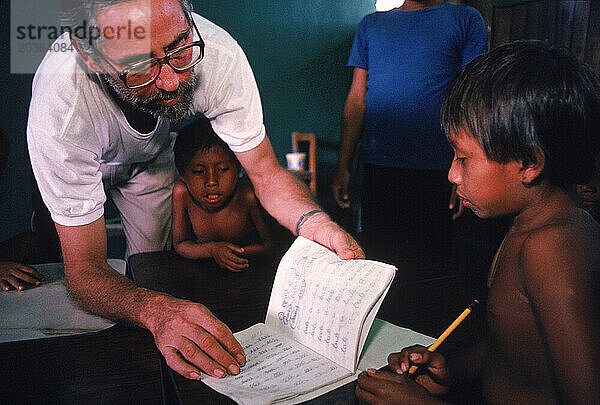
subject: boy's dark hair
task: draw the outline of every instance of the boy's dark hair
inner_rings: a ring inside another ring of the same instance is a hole
[[[442,106],[441,121],[446,132],[466,129],[478,140],[489,159],[501,163],[512,161],[522,161],[526,164],[536,162],[534,151],[538,148],[542,148],[546,158],[543,174],[554,184],[576,183],[581,184],[588,181],[594,169],[594,162],[600,147],[599,135],[600,127],[600,80],[588,66],[580,62],[566,48],[556,48],[546,42],[531,40],[513,42],[499,47],[473,60],[458,77],[451,87]]]
[[[176,167],[181,176],[183,175],[185,168],[198,150],[207,151],[214,147],[218,147],[222,149],[233,158],[239,168],[242,168],[236,157],[229,147],[213,130],[209,120],[205,116],[195,120],[178,131],[178,135],[174,145],[174,157]]]

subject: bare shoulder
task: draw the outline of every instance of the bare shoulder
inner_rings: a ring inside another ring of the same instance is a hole
[[[530,231],[523,241],[519,254],[519,263],[525,278],[531,282],[549,282],[554,278],[558,279],[563,278],[580,277],[600,271],[600,225],[583,210],[578,210],[571,215],[551,222]]]
[[[178,180],[175,184],[173,188],[173,198],[181,199],[182,200],[188,197],[189,194],[186,185],[180,180]]]
[[[249,207],[256,207],[259,203],[251,183],[248,181],[240,181],[239,186],[239,191],[241,200],[243,204]]]
[[[571,247],[576,250],[587,249],[594,251],[600,250],[600,226],[588,213],[581,209],[577,209],[573,214],[563,218],[558,219],[530,231],[524,240],[523,247],[525,251],[529,250],[540,251],[551,253],[553,249],[548,249],[559,244],[564,247]]]

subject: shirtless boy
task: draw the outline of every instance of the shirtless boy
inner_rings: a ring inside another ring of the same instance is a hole
[[[266,219],[266,213],[258,201],[249,182],[240,180],[241,165],[227,145],[215,134],[208,119],[201,118],[183,128],[179,133],[174,147],[175,161],[181,180],[175,184],[173,192],[173,247],[181,256],[193,259],[212,257],[221,267],[231,271],[240,271],[249,267],[248,257],[267,253],[273,247],[272,238]]]
[[[480,375],[485,402],[496,404],[596,404],[600,403],[600,340],[599,321],[600,227],[585,210],[578,208],[567,191],[568,184],[586,184],[593,171],[594,161],[599,149],[600,107],[600,82],[592,71],[574,58],[568,51],[556,49],[542,41],[520,41],[497,48],[468,65],[451,88],[442,109],[442,121],[456,155],[447,178],[456,185],[463,204],[481,217],[511,216],[512,223],[491,267],[488,280],[488,338],[484,344],[455,359],[446,359],[437,352],[431,353],[421,346],[408,347],[388,357],[391,372],[371,370],[361,375],[356,393],[366,403],[443,403],[440,398],[452,385]],[[414,364],[420,367],[416,379],[408,378],[408,368]]]

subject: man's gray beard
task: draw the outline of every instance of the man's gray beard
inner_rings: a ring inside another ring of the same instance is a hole
[[[175,92],[166,92],[160,89],[158,93],[152,95],[147,97],[142,97],[132,94],[131,90],[125,87],[120,80],[108,74],[102,76],[115,92],[118,97],[133,107],[142,111],[156,118],[161,117],[168,118],[171,122],[180,121],[191,115],[190,108],[192,104],[194,91],[197,81],[196,75],[192,74],[189,80],[180,82],[179,86]],[[170,99],[178,97],[181,94],[180,100],[173,106],[165,106],[157,103],[157,101]]]

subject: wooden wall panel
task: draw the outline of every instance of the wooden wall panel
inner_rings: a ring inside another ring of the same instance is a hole
[[[512,14],[512,8],[499,8],[494,10],[494,19],[491,24],[491,34],[492,34],[490,47],[494,48],[511,40],[511,34]]]
[[[527,4],[514,6],[509,8],[511,10],[510,31],[510,41],[521,39],[526,39],[528,34],[528,30],[527,30],[531,23],[528,19],[528,11],[529,5]]]
[[[546,39],[549,37],[549,29],[548,14],[545,8],[547,1],[537,1],[529,4],[526,10],[526,15],[527,25],[525,29],[525,37],[522,39],[533,39],[531,38]]]
[[[561,1],[559,4],[557,30],[557,45],[565,46],[571,49],[580,60],[584,58],[589,21],[590,7],[590,3],[586,1]]]
[[[592,1],[591,3],[585,51],[583,60],[590,64],[600,75],[600,1]]]
[[[592,66],[600,74],[600,0],[538,0],[526,2],[508,7],[497,7],[493,5],[492,0],[467,0],[463,2],[470,5],[480,11],[485,20],[488,27],[490,48],[496,47],[504,43],[520,39],[536,39],[547,40],[554,45],[568,47],[579,58]]]

